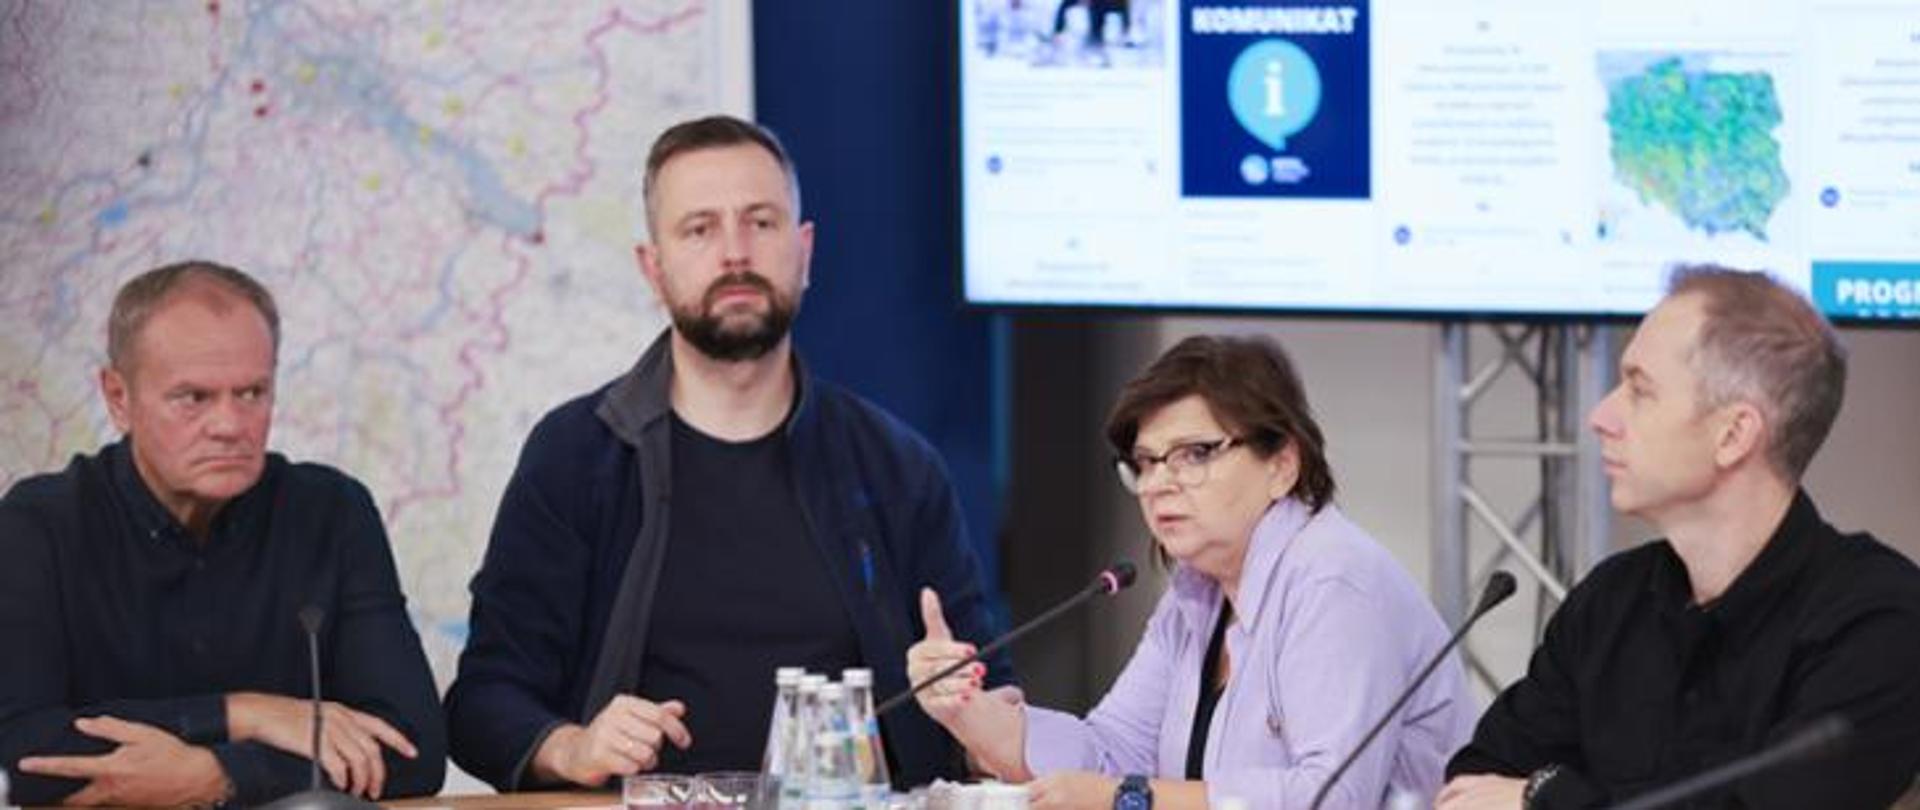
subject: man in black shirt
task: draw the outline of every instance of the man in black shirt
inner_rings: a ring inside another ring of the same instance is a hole
[[[308,787],[311,716],[307,641],[295,616],[308,604],[325,611],[321,635],[325,730],[319,760],[336,786],[369,797],[434,794],[445,771],[443,722],[424,655],[408,618],[380,518],[365,487],[337,471],[267,453],[278,339],[277,313],[269,292],[240,271],[207,262],[186,262],[150,271],[124,285],[113,304],[102,390],[112,421],[126,436],[94,456],[76,456],[65,471],[22,480],[0,502],[0,765],[14,776],[10,801],[20,804],[198,805],[261,802]]]
[[[801,218],[798,180],[786,152],[770,132],[740,119],[717,116],[677,124],[657,139],[647,159],[643,187],[650,241],[638,248],[641,270],[673,321],[628,373],[547,413],[528,438],[500,506],[484,562],[473,581],[471,634],[447,701],[452,757],[464,769],[505,791],[566,784],[594,786],[639,771],[757,770],[771,717],[776,667],[792,665],[839,676],[844,666],[870,666],[879,695],[905,689],[904,650],[920,636],[918,589],[931,586],[949,600],[948,614],[966,638],[995,636],[985,594],[945,468],[924,440],[874,405],[806,372],[788,330],[809,281],[813,224]],[[902,785],[960,775],[958,750],[922,712],[901,710],[881,719],[892,776]],[[1005,655],[995,655],[987,680],[1000,685],[1012,676]]]
[[[1823,520],[1798,482],[1839,412],[1845,381],[1845,354],[1829,324],[1799,295],[1763,275],[1702,266],[1677,272],[1669,296],[1647,316],[1621,359],[1621,382],[1595,409],[1589,421],[1600,438],[1614,508],[1652,522],[1667,538],[1617,555],[1597,566],[1571,593],[1553,618],[1524,678],[1497,697],[1470,742],[1448,765],[1449,783],[1436,802],[1441,810],[1598,807],[1625,800],[1767,748],[1822,719],[1837,715],[1852,726],[1847,753],[1784,766],[1695,798],[1690,806],[1768,808],[1885,808],[1911,782],[1920,763],[1920,573],[1909,560],[1865,534],[1841,534]]]

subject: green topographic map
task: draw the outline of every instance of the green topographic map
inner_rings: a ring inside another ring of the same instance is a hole
[[[1742,231],[1766,242],[1768,221],[1791,187],[1781,163],[1780,145],[1772,134],[1783,118],[1771,75],[1763,72],[1714,72],[1687,68],[1679,57],[1671,57],[1651,64],[1644,71],[1609,81],[1606,118],[1612,139],[1611,154],[1615,178],[1638,194],[1643,203],[1657,203],[1675,213],[1688,227],[1712,235]]]

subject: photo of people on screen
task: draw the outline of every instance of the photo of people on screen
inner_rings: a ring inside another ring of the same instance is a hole
[[[973,11],[975,45],[986,58],[1023,63],[1036,68],[1160,68],[1164,59],[1165,3],[1161,0],[976,0]]]

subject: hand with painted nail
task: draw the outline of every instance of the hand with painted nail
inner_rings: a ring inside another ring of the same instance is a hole
[[[927,636],[907,650],[907,675],[912,683],[918,684],[975,653],[974,645],[955,640],[944,618],[937,593],[931,589],[923,589],[920,594],[921,612]],[[975,695],[980,692],[985,671],[983,663],[975,662],[920,691],[916,697],[923,710],[931,717],[944,725],[949,724]]]
[[[986,665],[975,661],[916,694],[920,707],[959,741],[985,771],[1002,779],[1018,782],[1030,777],[1024,761],[1025,717],[1020,689],[1010,686],[983,692]],[[907,650],[907,672],[910,682],[917,684],[977,652],[975,645],[954,639],[935,591],[925,588],[920,593],[922,617],[927,636]]]

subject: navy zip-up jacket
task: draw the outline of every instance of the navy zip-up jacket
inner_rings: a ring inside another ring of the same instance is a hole
[[[563,723],[586,724],[618,694],[634,692],[646,646],[654,593],[664,557],[672,498],[670,461],[670,333],[662,333],[629,373],[548,413],[533,429],[503,496],[486,556],[472,583],[471,634],[446,700],[451,756],[459,766],[503,791],[528,789],[531,757],[545,737]],[[851,617],[864,661],[875,670],[875,693],[884,696],[906,688],[905,650],[924,635],[916,597],[921,586],[938,590],[957,638],[986,641],[996,630],[953,489],[938,456],[922,438],[882,410],[830,383],[809,377],[795,354],[798,404],[786,424],[795,492],[806,520],[805,533],[834,563],[828,572]],[[960,753],[947,734],[915,706],[891,714],[881,721],[900,786],[962,775]],[[988,685],[1012,682],[1011,662],[1002,654],[989,660]]]

